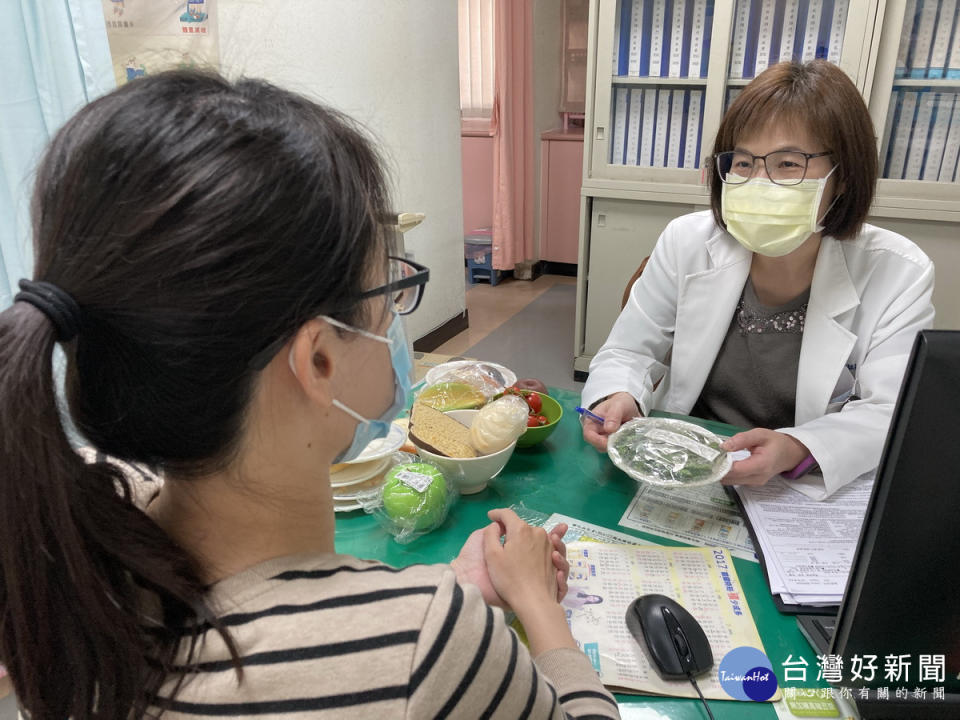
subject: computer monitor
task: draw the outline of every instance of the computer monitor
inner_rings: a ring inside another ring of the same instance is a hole
[[[863,718],[960,718],[960,331],[921,331],[916,339],[895,408],[829,652],[843,659],[841,686],[851,687],[856,701],[863,686],[870,689],[868,698],[856,702]],[[875,655],[876,674],[873,682],[851,681],[853,657],[868,661]],[[910,663],[907,681],[893,681],[886,676],[887,656],[904,657]],[[931,680],[937,654],[944,656],[942,681]],[[908,698],[897,698],[895,688],[908,687]],[[934,697],[935,688],[943,688],[943,698]],[[912,691],[926,687],[924,698]],[[921,655],[929,659],[922,670]]]

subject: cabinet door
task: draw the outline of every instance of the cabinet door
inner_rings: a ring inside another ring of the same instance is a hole
[[[585,356],[594,356],[605,341],[620,312],[623,293],[629,280],[644,258],[650,255],[660,235],[671,220],[700,208],[691,205],[647,203],[615,199],[596,198],[593,202],[590,225],[589,267],[585,284],[586,298],[583,352]]]
[[[723,112],[736,93],[766,67],[782,60],[827,59],[843,67],[861,90],[867,85],[866,63],[879,0],[599,0],[596,9],[596,57],[588,180],[597,186],[674,194],[679,199],[704,194],[702,174]]]
[[[546,261],[575,264],[579,261],[579,206],[582,166],[583,142],[574,140],[546,140],[541,143],[541,258]]]
[[[880,180],[873,214],[885,217],[904,217],[960,221],[960,73],[960,4],[955,0],[888,0],[878,50],[878,61],[871,94],[870,107],[875,126],[880,132]]]

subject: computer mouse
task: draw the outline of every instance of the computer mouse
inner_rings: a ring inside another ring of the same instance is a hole
[[[626,618],[627,627],[641,646],[646,648],[656,670],[662,679],[680,679],[701,674],[713,667],[713,654],[705,633],[698,621],[684,608],[674,600],[661,594],[648,594],[635,599],[627,609]]]

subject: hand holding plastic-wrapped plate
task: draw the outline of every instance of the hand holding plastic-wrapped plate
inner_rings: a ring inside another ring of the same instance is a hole
[[[677,487],[703,485],[718,481],[726,475],[732,464],[729,454],[721,448],[722,438],[707,430],[691,423],[676,419],[640,417],[627,422],[608,438],[608,455],[616,466],[635,479],[656,485]]]

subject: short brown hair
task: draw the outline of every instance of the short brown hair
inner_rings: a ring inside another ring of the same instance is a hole
[[[715,139],[713,153],[733,150],[742,134],[761,130],[774,120],[802,125],[830,151],[837,168],[834,172],[837,187],[842,188],[842,193],[824,220],[824,234],[841,240],[856,236],[865,220],[874,195],[878,171],[878,156],[875,133],[871,118],[861,95],[847,75],[838,66],[823,60],[815,60],[807,63],[783,62],[769,67],[745,87],[725,113]],[[721,181],[717,172],[711,167],[710,178],[711,207],[717,223],[725,227],[721,215]]]

